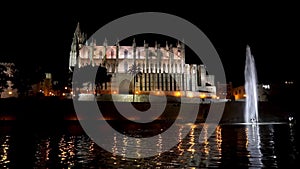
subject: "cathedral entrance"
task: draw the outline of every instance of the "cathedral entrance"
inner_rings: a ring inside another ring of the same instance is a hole
[[[122,81],[119,86],[119,94],[132,94],[133,92],[133,88],[132,83],[129,83],[131,82],[127,79],[126,79]]]

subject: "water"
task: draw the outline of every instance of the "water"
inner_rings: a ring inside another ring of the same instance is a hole
[[[246,59],[244,75],[245,77],[245,88],[246,98],[245,117],[245,122],[247,123],[254,122],[258,122],[258,104],[257,85],[257,76],[254,58],[252,54],[249,46],[247,46],[246,51]]]
[[[291,168],[299,163],[296,162],[299,152],[296,142],[296,128],[295,124],[271,124],[243,125],[239,124],[219,125],[211,137],[206,136],[208,124],[184,124],[177,126],[179,133],[177,137],[178,143],[170,150],[153,157],[140,159],[131,159],[126,157],[126,154],[133,153],[138,153],[139,149],[144,149],[140,147],[134,152],[128,152],[130,146],[138,146],[136,142],[128,142],[126,134],[121,138],[113,138],[114,145],[121,145],[121,147],[111,147],[112,153],[106,151],[97,145],[84,133],[79,125],[71,123],[53,127],[32,127],[20,126],[16,124],[2,126],[0,132],[0,168]],[[152,148],[159,150],[164,142],[172,138],[158,137],[157,146]],[[185,137],[181,136],[181,131],[185,128],[190,128],[190,133]],[[117,151],[123,152],[123,156],[116,156]],[[202,130],[204,133],[202,138],[198,138]]]

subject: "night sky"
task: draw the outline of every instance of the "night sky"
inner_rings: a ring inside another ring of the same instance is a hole
[[[258,78],[261,83],[282,81],[289,80],[295,80],[297,70],[296,59],[299,55],[296,51],[298,46],[299,28],[297,25],[299,21],[297,5],[293,4],[249,4],[219,4],[211,5],[181,4],[176,2],[165,4],[147,1],[138,8],[128,4],[115,2],[109,3],[99,3],[99,5],[90,5],[86,2],[81,4],[64,6],[64,7],[57,4],[49,4],[32,6],[37,4],[17,4],[21,6],[25,5],[30,7],[15,8],[14,4],[9,4],[5,7],[11,12],[0,11],[1,17],[1,48],[0,61],[13,60],[21,65],[26,67],[41,66],[45,71],[52,72],[55,79],[64,79],[68,68],[69,54],[73,35],[77,22],[80,22],[82,30],[90,36],[102,26],[122,16],[139,12],[163,12],[175,15],[183,18],[194,24],[205,33],[215,47],[223,63],[226,73],[227,81],[231,81],[236,86],[244,84],[244,72],[245,54],[246,44],[250,45],[257,66]],[[165,46],[165,40],[160,38],[156,39],[151,36],[147,41],[153,47],[155,40],[164,42],[160,45]],[[143,39],[137,39],[137,46],[143,45]],[[191,53],[187,60],[190,62],[194,61]]]

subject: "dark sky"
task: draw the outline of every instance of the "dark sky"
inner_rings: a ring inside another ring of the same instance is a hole
[[[138,12],[164,12],[179,16],[189,21],[194,24],[205,33],[212,43],[220,56],[226,72],[227,81],[231,81],[236,85],[243,85],[243,78],[246,44],[250,45],[253,54],[256,62],[259,82],[263,82],[295,79],[296,75],[296,59],[299,55],[297,49],[299,45],[298,38],[299,27],[297,25],[299,21],[297,5],[293,4],[251,4],[250,2],[243,4],[217,4],[212,5],[200,4],[186,4],[182,1],[163,4],[156,2],[147,1],[136,7],[130,4],[113,2],[90,5],[87,2],[73,5],[62,6],[58,4],[18,4],[18,9],[13,4],[9,4],[5,7],[9,12],[1,11],[1,48],[0,61],[13,58],[26,67],[40,65],[47,71],[52,72],[54,77],[63,78],[68,69],[68,61],[72,37],[78,21],[80,22],[82,30],[90,36],[102,26],[113,20],[126,15]],[[150,45],[154,40],[149,38]]]

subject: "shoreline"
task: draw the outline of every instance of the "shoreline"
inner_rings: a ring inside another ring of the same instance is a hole
[[[74,107],[72,99],[62,99],[55,97],[48,97],[46,98],[20,98],[0,99],[0,121],[21,121],[25,120],[32,121],[67,121],[78,120]],[[221,123],[239,123],[243,121],[244,103],[236,101],[234,102],[215,102],[209,103],[203,102],[199,104],[198,114],[196,122],[204,122],[207,115],[212,104],[225,104],[224,111],[222,115]],[[285,110],[286,106],[282,106],[266,102],[259,102],[259,115],[262,122],[288,122],[289,110]],[[105,118],[104,120],[110,119],[111,120],[127,120],[116,114],[119,114],[112,101],[97,101],[99,107],[103,113]],[[197,105],[193,103],[167,102],[165,110],[161,119],[164,120],[176,119],[181,104]],[[144,112],[152,106],[149,102],[118,102],[118,104],[129,105],[133,105],[137,109]],[[88,105],[91,101],[78,101],[79,104],[84,104]]]

